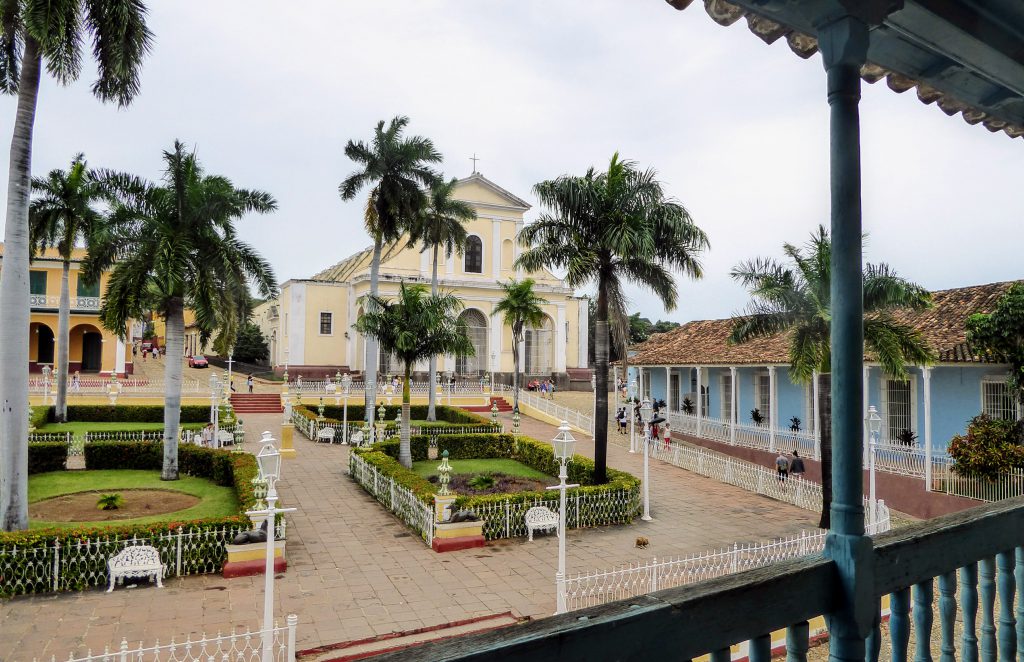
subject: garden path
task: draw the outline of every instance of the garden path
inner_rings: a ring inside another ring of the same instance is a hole
[[[318,445],[296,434],[297,459],[285,461],[280,489],[285,504],[300,509],[288,518],[288,572],[276,579],[275,612],[281,620],[287,612],[299,614],[298,641],[300,649],[443,624],[462,619],[505,612],[539,619],[553,613],[557,537],[541,534],[531,544],[522,539],[493,542],[484,548],[437,555],[346,476],[348,447]],[[167,580],[163,590],[148,587],[27,597],[0,602],[0,659],[10,662],[102,650],[105,644],[115,648],[122,638],[149,643],[192,635],[257,626],[262,612],[263,577],[226,580],[217,575]],[[568,532],[568,571],[591,570],[628,562],[698,552],[743,541],[763,540],[814,528],[815,514],[694,475],[664,463],[651,463],[652,522]],[[279,415],[251,415],[245,419],[250,451],[262,430],[279,431]],[[642,459],[611,443],[608,448],[610,465],[640,475]],[[553,426],[523,417],[523,433],[545,441],[555,436]],[[593,456],[593,442],[580,434],[577,453]],[[647,550],[633,548],[638,534],[651,540]]]

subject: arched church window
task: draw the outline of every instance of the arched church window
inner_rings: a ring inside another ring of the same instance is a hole
[[[464,271],[467,273],[482,273],[483,268],[482,251],[482,242],[480,238],[476,236],[469,236],[466,242],[464,258]]]

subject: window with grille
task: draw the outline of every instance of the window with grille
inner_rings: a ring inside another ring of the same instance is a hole
[[[475,349],[473,355],[456,355],[456,373],[460,375],[480,375],[486,370],[488,356],[487,327],[487,318],[479,311],[472,308],[463,312],[460,316],[460,322],[465,326],[466,334]]]
[[[35,295],[46,295],[47,271],[30,271],[30,294]]]
[[[732,374],[725,374],[721,376],[721,386],[720,390],[721,396],[721,417],[723,421],[731,422],[732,418]]]
[[[331,335],[333,327],[333,314],[329,312],[320,312],[320,335]]]
[[[992,418],[1006,420],[1017,420],[1017,409],[1014,396],[1006,382],[1000,381],[983,381],[981,385],[982,389],[982,412]]]
[[[900,434],[904,431],[913,431],[916,426],[913,419],[912,392],[910,380],[886,380],[886,390],[887,408],[886,417],[888,436],[891,441],[898,440]]]
[[[480,238],[475,236],[471,236],[466,240],[464,262],[464,271],[467,273],[482,273],[482,242]]]
[[[771,409],[771,383],[769,374],[759,374],[755,376],[755,400],[756,406],[763,419],[762,426],[766,427],[771,425],[770,415]]]
[[[80,273],[77,282],[76,289],[78,297],[99,297],[99,282],[88,282]]]

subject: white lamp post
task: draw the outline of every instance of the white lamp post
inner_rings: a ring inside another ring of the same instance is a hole
[[[232,383],[233,350],[233,348],[229,348],[229,353],[227,363],[227,369],[228,367],[227,376],[229,390]],[[229,395],[230,398],[230,392]]]
[[[211,396],[211,409],[210,420],[214,425],[214,436],[212,443],[214,448],[219,448],[219,442],[218,434],[219,430],[219,408],[220,382],[216,374],[212,374],[209,379],[210,392]]]
[[[348,436],[347,429],[347,400],[350,393],[352,379],[349,373],[345,373],[341,378],[342,393],[344,398],[343,419],[343,443],[347,445]]]
[[[567,463],[572,460],[575,443],[568,422],[564,420],[558,428],[559,432],[552,442],[554,456],[559,461],[559,485],[546,488],[560,490],[560,501],[558,527],[559,546],[558,551],[558,569],[556,575],[556,614],[566,613],[565,567],[566,563],[566,490],[570,488],[579,487],[579,484],[567,484]]]
[[[877,411],[876,406],[870,405],[866,416],[869,433],[870,454],[869,475],[869,499],[872,512],[871,513],[870,523],[875,523],[876,507],[876,473],[875,468],[876,464],[877,442],[881,427],[882,420]]]
[[[277,509],[276,504],[277,498],[276,483],[280,476],[281,456],[275,445],[270,432],[263,432],[261,441],[263,445],[256,457],[261,478],[267,483],[266,511],[251,511],[249,515],[264,515],[266,519],[267,537],[265,575],[264,610],[262,640],[262,662],[274,662],[273,643],[273,629],[274,625],[273,610],[275,543],[275,527],[277,513],[294,512],[295,508]]]
[[[494,391],[494,381],[496,365],[496,353],[492,350],[491,355],[490,385],[490,393],[493,397]]]
[[[643,478],[643,514],[641,518],[644,521],[651,521],[649,505],[649,458],[650,436],[650,423],[653,417],[653,408],[650,400],[644,400],[640,408],[640,414],[642,423],[644,427],[643,434],[643,469],[644,473]]]
[[[445,386],[448,394],[447,399],[447,403],[450,407],[453,387],[452,382],[452,371],[444,371]]]
[[[637,384],[636,380],[632,380],[629,384],[628,390],[629,400],[628,414],[630,423],[630,453],[636,453],[635,421],[635,414],[633,404],[636,398],[637,388]]]
[[[44,397],[43,404],[48,406],[49,400],[51,368],[49,366],[43,366],[42,370],[43,380],[43,393]]]

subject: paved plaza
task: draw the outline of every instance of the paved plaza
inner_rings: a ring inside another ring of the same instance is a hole
[[[297,459],[285,462],[280,489],[285,505],[299,507],[288,521],[288,572],[276,579],[276,615],[299,614],[298,645],[300,649],[449,623],[466,618],[509,612],[522,617],[540,618],[553,614],[557,537],[543,534],[530,543],[523,539],[495,541],[485,548],[437,554],[346,476],[348,447],[315,444],[296,433]],[[262,613],[263,577],[224,580],[217,574],[167,580],[162,590],[146,586],[105,593],[100,590],[19,598],[0,603],[0,661],[65,658],[72,652],[98,651],[123,639],[150,644],[197,634],[257,627]],[[651,462],[652,522],[568,531],[568,572],[592,570],[627,562],[692,553],[745,541],[762,540],[813,529],[817,515],[707,479],[660,462]],[[250,451],[262,430],[279,431],[280,415],[251,415],[245,420]],[[641,476],[641,458],[612,443],[609,447],[609,465]],[[552,426],[524,417],[523,433],[546,441],[556,434]],[[589,438],[578,435],[577,453],[593,456],[593,444]],[[648,550],[636,550],[633,543],[639,534],[651,540]]]

